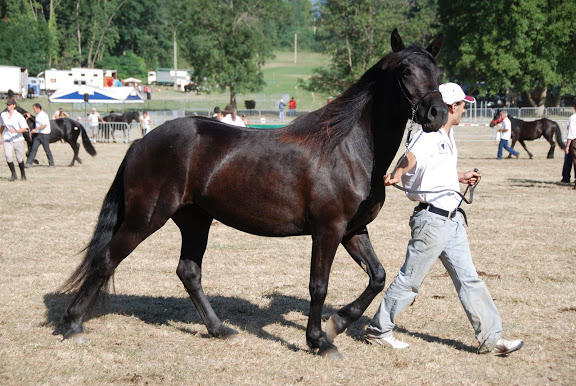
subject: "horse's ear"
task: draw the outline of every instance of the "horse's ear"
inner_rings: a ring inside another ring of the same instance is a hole
[[[397,30],[398,29],[394,29],[391,36],[391,43],[392,51],[396,53],[405,49],[405,46]]]
[[[435,39],[427,48],[427,50],[432,56],[436,57],[440,51],[441,48],[443,43],[443,35],[441,32]]]

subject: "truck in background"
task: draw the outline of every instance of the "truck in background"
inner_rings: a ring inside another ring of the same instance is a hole
[[[78,85],[85,85],[97,87],[110,87],[114,86],[114,82],[117,78],[117,74],[116,70],[91,69],[87,68],[73,68],[69,70],[48,69],[38,74],[37,77],[40,83],[40,90],[49,95],[59,89],[71,87]]]
[[[188,69],[177,70],[175,78],[175,72],[173,69],[165,68],[159,68],[155,71],[149,71],[147,78],[147,84],[154,85],[164,85],[173,86],[176,78],[176,83],[179,88],[183,90],[184,86],[191,83],[191,75],[194,70]]]
[[[15,66],[10,66],[0,65],[0,93],[4,94],[8,93],[8,90],[12,90],[16,94],[21,95],[23,88],[27,93],[28,87],[28,71],[26,68]]]

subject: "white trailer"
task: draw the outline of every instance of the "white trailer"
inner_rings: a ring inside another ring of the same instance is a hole
[[[0,65],[0,93],[6,93],[11,90],[16,94],[21,94],[24,88],[27,93],[28,85],[28,72],[26,68],[15,66],[8,66]]]
[[[69,70],[65,70],[49,69],[36,75],[40,82],[40,88],[47,93],[50,94],[59,89],[67,88],[79,85],[85,85],[97,87],[108,87],[112,86],[112,81],[116,74],[116,70],[108,70],[84,68],[73,68]]]

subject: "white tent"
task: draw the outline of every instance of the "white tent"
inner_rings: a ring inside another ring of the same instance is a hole
[[[125,86],[136,86],[141,83],[142,83],[142,80],[132,77],[130,77],[123,80],[124,87]]]
[[[133,87],[108,87],[104,88],[82,85],[71,88],[58,90],[49,97],[49,102],[58,103],[81,103],[85,102],[84,95],[87,94],[89,103],[102,103],[111,104],[134,103],[143,103],[143,99],[138,90]]]

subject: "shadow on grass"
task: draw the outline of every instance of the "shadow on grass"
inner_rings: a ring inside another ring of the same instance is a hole
[[[521,179],[511,178],[507,180],[511,182],[511,186],[520,187],[534,187],[551,186],[566,187],[570,187],[573,185],[556,181],[555,182],[551,181],[536,180],[528,179]]]
[[[403,327],[396,327],[396,331],[418,338],[430,343],[437,343],[452,347],[458,350],[473,353],[477,353],[477,347],[468,345],[456,340],[442,338],[430,335],[411,331]]]
[[[278,324],[284,327],[295,328],[304,332],[306,328],[306,323],[299,324],[285,318],[286,314],[293,312],[301,313],[307,317],[309,310],[309,300],[275,293],[264,295],[270,301],[267,306],[262,307],[244,299],[236,297],[216,296],[208,296],[209,301],[217,314],[226,324],[264,339],[281,343],[292,351],[302,351],[299,347],[286,341],[282,337],[274,335],[266,331],[266,326]],[[197,334],[202,331],[201,335],[206,338],[210,338],[199,315],[188,297],[163,297],[109,294],[103,296],[104,300],[97,306],[88,319],[96,318],[109,314],[115,314],[135,317],[148,324],[173,326],[174,322],[190,324],[190,327],[173,327],[185,333]],[[66,332],[61,320],[74,294],[49,293],[44,296],[44,303],[47,311],[44,325],[55,327],[53,335],[62,335]],[[346,332],[350,336],[359,340],[363,334],[363,328],[369,323],[369,318],[363,316],[349,327]],[[325,320],[338,310],[325,304],[323,319]]]

